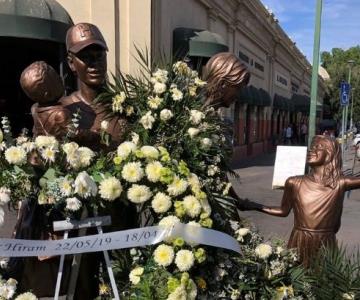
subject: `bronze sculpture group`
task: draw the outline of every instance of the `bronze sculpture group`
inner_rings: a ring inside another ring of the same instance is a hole
[[[72,139],[81,145],[97,150],[105,148],[100,142],[101,122],[106,119],[108,123],[106,130],[111,137],[112,142],[109,146],[109,150],[123,141],[128,124],[127,118],[109,117],[104,108],[93,103],[106,81],[107,66],[106,55],[107,48],[106,43],[99,29],[94,25],[86,23],[80,23],[70,28],[67,34],[66,43],[69,66],[78,79],[78,90],[68,96],[63,97],[64,90],[61,80],[54,70],[44,62],[36,62],[25,69],[21,77],[21,85],[25,92],[35,103],[32,108],[32,114],[34,121],[33,135],[53,135],[60,138],[67,132],[73,113],[80,113],[79,125]],[[323,244],[336,245],[335,235],[339,228],[345,191],[360,188],[360,179],[343,176],[341,170],[341,156],[337,142],[327,137],[321,136],[316,136],[309,150],[308,161],[311,170],[308,175],[289,178],[286,183],[282,202],[280,207],[267,207],[252,202],[248,202],[248,209],[253,209],[275,216],[287,216],[292,208],[295,216],[294,227],[289,241],[288,246],[297,249],[304,264],[308,265],[312,257]],[[215,108],[228,107],[233,103],[239,90],[248,84],[250,75],[246,68],[234,54],[228,53],[219,53],[210,59],[205,68],[204,80],[208,81],[206,99],[203,106],[211,106]],[[239,200],[235,192],[231,190],[229,194]]]

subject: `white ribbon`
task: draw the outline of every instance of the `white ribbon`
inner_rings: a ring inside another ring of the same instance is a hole
[[[167,228],[162,226],[153,226],[114,232],[60,240],[48,240],[44,241],[40,240],[4,239],[0,239],[0,256],[7,257],[53,256],[92,252],[119,249],[131,248],[157,244],[167,239],[180,237],[190,244],[202,244],[231,250],[240,253],[240,247],[238,242],[231,236],[222,232],[214,230],[180,223],[171,228]]]

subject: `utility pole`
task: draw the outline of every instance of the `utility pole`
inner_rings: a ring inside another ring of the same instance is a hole
[[[312,72],[311,91],[311,100],[310,107],[309,124],[309,128],[308,145],[310,145],[313,137],[314,137],[316,129],[316,114],[317,98],[318,80],[319,60],[320,40],[321,24],[322,4],[322,0],[317,0],[316,10],[315,31],[314,37],[313,60]]]
[[[354,92],[355,88],[352,88],[351,91],[351,105],[350,120],[350,128],[352,129],[354,125],[353,122],[353,113],[354,97]]]
[[[350,86],[351,89],[351,78],[352,68],[355,62],[354,60],[349,60],[348,62],[349,68],[348,83]],[[346,109],[345,114],[346,115],[345,120],[345,131],[347,130],[348,114],[348,106],[350,105],[346,105]],[[352,127],[352,120],[350,123],[350,130]],[[351,94],[351,90],[349,94],[350,96]],[[351,118],[352,116],[352,110],[351,112]],[[352,102],[352,97],[351,100]],[[353,108],[353,105],[352,106]]]

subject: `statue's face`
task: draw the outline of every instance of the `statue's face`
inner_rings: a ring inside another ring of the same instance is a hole
[[[106,51],[98,45],[91,45],[74,54],[69,57],[69,65],[73,72],[75,72],[80,81],[90,86],[95,87],[101,86],[105,82],[106,76],[107,66],[107,62]]]
[[[231,104],[235,101],[237,93],[240,89],[242,87],[236,86],[228,86],[224,88],[224,93],[222,98],[222,102],[223,106],[227,108],[231,106]]]
[[[314,140],[311,145],[307,155],[307,161],[310,166],[317,166],[322,165],[326,162],[327,156],[328,154],[326,150],[326,146],[320,141],[318,141]]]

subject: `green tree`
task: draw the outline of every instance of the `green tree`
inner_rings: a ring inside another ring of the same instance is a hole
[[[354,102],[354,108],[353,117],[354,123],[360,122],[360,45],[355,47],[352,47],[346,50],[339,48],[333,48],[330,53],[326,51],[321,53],[321,58],[322,66],[326,69],[330,76],[330,80],[326,81],[327,91],[327,96],[324,103],[330,105],[332,116],[335,120],[341,120],[342,114],[339,97],[340,95],[340,87],[341,81],[348,81],[349,71],[349,60],[353,60],[355,64],[352,64],[351,75],[351,83]],[[349,107],[349,121],[350,119],[350,110],[351,104]]]

